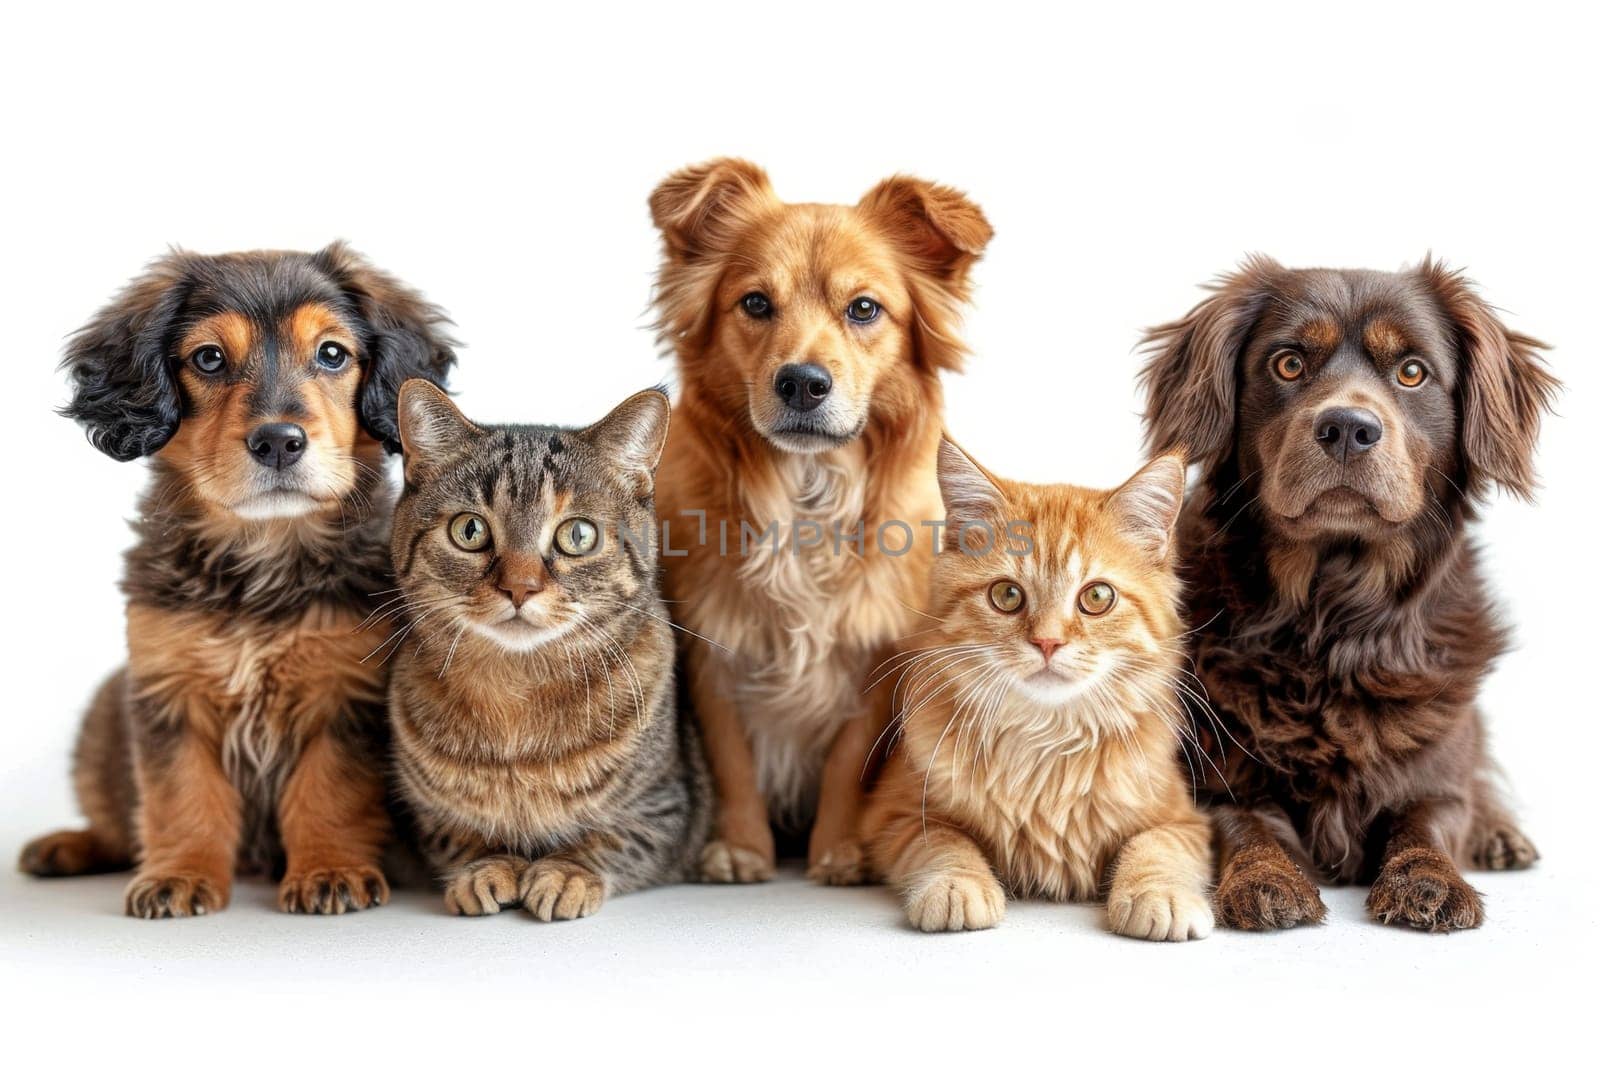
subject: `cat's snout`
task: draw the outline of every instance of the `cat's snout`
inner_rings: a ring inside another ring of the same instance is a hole
[[[1050,662],[1052,655],[1063,643],[1060,639],[1041,637],[1031,637],[1030,642],[1041,650],[1046,665]]]
[[[514,608],[519,609],[530,599],[544,589],[548,576],[542,560],[537,556],[524,556],[508,555],[503,557],[498,568],[497,585],[510,599]]]

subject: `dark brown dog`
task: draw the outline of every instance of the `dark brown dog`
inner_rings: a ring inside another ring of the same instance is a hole
[[[1211,705],[1192,757],[1217,810],[1222,852],[1217,912],[1224,923],[1246,929],[1286,927],[1323,918],[1325,907],[1303,867],[1337,882],[1371,883],[1368,910],[1381,921],[1437,931],[1476,927],[1484,915],[1479,897],[1458,873],[1458,862],[1494,869],[1527,867],[1537,856],[1496,795],[1476,701],[1480,680],[1504,645],[1466,533],[1476,506],[1495,484],[1526,498],[1534,487],[1532,462],[1538,424],[1557,386],[1536,353],[1541,343],[1506,329],[1463,277],[1431,261],[1405,272],[1293,270],[1261,257],[1222,279],[1211,296],[1182,319],[1149,332],[1147,439],[1152,453],[1184,447],[1201,470],[1181,523],[1196,668]]]
[[[150,918],[205,914],[226,905],[235,868],[281,874],[279,904],[286,911],[332,913],[381,903],[389,892],[377,863],[389,828],[383,800],[385,670],[375,651],[385,634],[361,626],[387,576],[390,492],[382,470],[384,449],[397,450],[396,395],[409,376],[441,382],[454,360],[438,309],[337,243],[315,254],[267,252],[211,256],[174,253],[162,258],[74,336],[66,356],[76,391],[64,413],[84,424],[94,445],[120,461],[149,455],[152,473],[126,569],[128,664],[104,685],[85,716],[75,755],[74,782],[89,827],[46,835],[26,845],[19,865],[36,876],[72,875],[139,865],[125,897],[128,914]]]

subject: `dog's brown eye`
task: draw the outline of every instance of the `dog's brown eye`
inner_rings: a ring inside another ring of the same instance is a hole
[[[847,315],[851,321],[859,324],[871,322],[877,318],[881,311],[881,306],[870,298],[862,297],[852,301],[847,310]]]
[[[1305,365],[1303,359],[1297,352],[1285,352],[1276,357],[1274,364],[1274,368],[1279,377],[1286,381],[1293,381],[1302,376],[1305,370]]]
[[[1116,590],[1107,582],[1093,582],[1083,588],[1078,597],[1078,606],[1086,615],[1097,616],[1102,615],[1109,611],[1116,603]]]
[[[771,302],[765,294],[758,292],[752,292],[742,297],[741,304],[744,311],[753,318],[762,319],[770,317],[772,310]]]
[[[226,365],[225,358],[220,348],[208,345],[196,350],[191,357],[191,364],[201,373],[209,375],[219,373]]]
[[[325,342],[318,348],[316,359],[318,366],[325,370],[336,371],[344,368],[349,360],[349,352],[342,346],[333,342]]]
[[[555,545],[563,554],[576,557],[586,556],[594,552],[599,544],[599,530],[590,520],[579,518],[571,518],[562,523],[555,532]]]
[[[1397,379],[1401,385],[1413,388],[1421,385],[1427,376],[1426,368],[1419,360],[1409,359],[1401,363],[1397,371]]]
[[[993,607],[1002,613],[1013,614],[1022,608],[1025,601],[1025,594],[1018,584],[1008,580],[1001,580],[992,584],[989,590],[989,599]]]
[[[467,552],[479,552],[489,547],[491,536],[487,522],[479,515],[468,512],[459,514],[452,519],[448,528],[450,538],[457,547]]]

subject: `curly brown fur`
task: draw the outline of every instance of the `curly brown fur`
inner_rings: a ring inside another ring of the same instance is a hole
[[[1498,798],[1476,701],[1481,679],[1505,643],[1467,534],[1476,506],[1495,483],[1523,497],[1531,492],[1538,420],[1556,389],[1532,339],[1506,329],[1465,280],[1432,261],[1405,272],[1293,270],[1261,257],[1249,261],[1185,318],[1150,331],[1147,437],[1152,451],[1186,446],[1201,471],[1180,523],[1194,658],[1213,712],[1196,759],[1219,813],[1222,843],[1219,915],[1229,925],[1254,930],[1319,921],[1325,912],[1301,866],[1333,880],[1372,883],[1369,909],[1379,921],[1441,931],[1479,925],[1482,905],[1457,872],[1459,862],[1501,868],[1529,865],[1537,857]]]
[[[125,900],[129,915],[159,917],[203,914],[226,906],[236,870],[281,874],[280,905],[289,912],[335,913],[383,902],[388,891],[377,861],[389,828],[383,802],[385,668],[372,654],[387,631],[362,625],[389,571],[384,447],[397,442],[394,410],[399,379],[419,375],[440,381],[454,360],[437,309],[339,244],[314,254],[265,252],[210,256],[176,252],[164,257],[73,337],[66,359],[76,390],[64,412],[84,424],[93,443],[117,459],[151,456],[151,473],[125,569],[129,663],[102,687],[85,717],[75,755],[74,782],[89,828],[48,835],[25,847],[20,866],[35,875],[67,875],[139,865]]]

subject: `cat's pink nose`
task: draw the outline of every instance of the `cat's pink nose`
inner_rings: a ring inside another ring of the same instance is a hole
[[[538,557],[524,558],[507,556],[501,563],[497,585],[509,597],[515,609],[520,609],[523,604],[544,588],[547,576],[542,561]]]
[[[1031,643],[1038,647],[1042,653],[1046,663],[1050,662],[1053,652],[1064,644],[1061,640],[1049,638],[1035,637],[1030,638]]]

